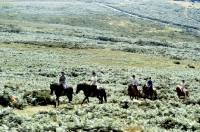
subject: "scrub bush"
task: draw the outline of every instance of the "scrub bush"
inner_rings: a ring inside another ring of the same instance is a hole
[[[27,103],[34,105],[44,105],[53,104],[56,102],[51,98],[50,93],[49,91],[38,91],[34,90],[36,91],[28,91],[24,93],[23,98],[24,99],[26,99]]]
[[[2,94],[4,95],[0,95],[0,105],[5,106],[3,107],[10,106],[11,102],[11,95],[7,94]]]

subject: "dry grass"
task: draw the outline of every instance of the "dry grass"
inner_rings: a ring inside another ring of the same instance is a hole
[[[45,106],[28,106],[22,110],[16,109],[13,111],[18,114],[25,115],[25,114],[31,116],[39,111],[48,111],[52,109],[55,109],[53,105],[49,105]]]
[[[179,60],[180,64],[178,65],[177,65],[173,63],[175,60],[170,59],[159,56],[151,55],[139,54],[135,53],[131,53],[120,51],[113,51],[109,48],[105,49],[77,49],[57,48],[52,48],[48,47],[31,45],[21,44],[11,44],[1,44],[1,47],[12,48],[19,51],[26,51],[28,50],[35,51],[33,50],[49,51],[49,50],[54,51],[59,51],[59,53],[57,54],[64,52],[64,53],[69,52],[71,56],[75,57],[78,62],[82,62],[84,63],[83,59],[88,62],[92,64],[97,64],[103,66],[125,66],[129,67],[133,66],[140,67],[147,67],[151,66],[151,67],[160,69],[167,68],[181,68],[185,69],[185,67],[189,64],[195,66],[196,69],[200,69],[200,62],[196,61],[186,60]],[[81,58],[75,55],[79,54],[80,52],[83,56]]]
[[[128,132],[141,132],[142,131],[142,127],[140,126],[126,126],[122,128],[124,130]]]
[[[191,2],[179,1],[170,0],[171,3],[173,3],[181,5],[187,8],[188,7],[196,8],[200,8],[200,3],[195,3],[195,4]]]

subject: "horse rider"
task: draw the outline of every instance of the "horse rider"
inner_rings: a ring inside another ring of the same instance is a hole
[[[130,83],[130,85],[131,83],[136,90],[137,94],[138,94],[137,82],[137,78],[136,80],[135,75],[132,75],[132,78]]]
[[[94,88],[92,88],[92,91],[91,96],[94,94],[97,89],[97,77],[95,72],[92,72],[92,76],[89,83],[90,86],[94,86]]]
[[[151,79],[151,77],[148,78],[150,79],[148,79],[146,84],[149,89],[153,91],[153,83]]]
[[[66,83],[66,78],[64,70],[63,72],[62,70],[61,75],[59,79],[59,84],[62,84],[63,88],[63,93],[65,89],[69,87],[68,86]]]
[[[185,94],[185,98],[186,97],[185,88],[185,80],[182,80],[181,84],[176,86],[177,87]]]

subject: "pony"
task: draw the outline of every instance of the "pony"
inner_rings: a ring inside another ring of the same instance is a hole
[[[131,100],[134,99],[132,98],[138,99],[138,98],[140,94],[140,88],[138,87],[134,87],[132,84],[129,84],[128,87],[128,94]],[[137,91],[136,88],[138,89],[138,93],[137,95]]]
[[[153,98],[153,94],[156,99],[157,97],[157,92],[156,88],[153,88],[153,92],[145,83],[142,88],[143,89],[144,97],[144,98],[148,98],[150,95],[151,100]]]
[[[175,88],[175,92],[177,92],[177,95],[180,99],[180,96],[185,96],[184,92],[183,92],[179,86],[178,84]],[[185,90],[186,96],[189,97],[189,92],[186,88]]]
[[[88,103],[89,101],[89,97],[97,97],[99,99],[99,103],[103,103],[103,99],[104,97],[104,101],[107,102],[107,99],[105,89],[101,87],[98,88],[94,85],[92,85],[92,86],[85,83],[81,83],[83,84],[78,84],[76,88],[76,94],[77,94],[82,90],[84,93],[85,97],[82,102],[81,105],[83,104],[86,99],[87,99]]]
[[[64,89],[62,84],[56,83],[52,83],[54,84],[50,84],[50,95],[52,95],[55,90],[56,99],[59,107],[59,97],[62,96],[67,96],[70,104],[71,100],[72,102],[73,94],[73,88],[70,86],[67,87],[69,88]],[[56,108],[56,104],[55,102],[55,106]]]

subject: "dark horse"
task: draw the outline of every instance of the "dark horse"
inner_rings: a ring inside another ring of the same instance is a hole
[[[59,105],[59,97],[62,96],[67,96],[69,100],[69,104],[72,100],[73,96],[73,88],[70,86],[64,90],[63,85],[58,83],[52,83],[54,84],[50,84],[50,88],[51,92],[50,91],[51,96],[55,90],[56,99],[58,103],[58,107]],[[56,104],[55,102],[55,106],[56,108]]]
[[[138,99],[139,95],[140,95],[140,90],[139,87],[136,86],[136,87],[131,84],[128,85],[128,94],[130,97],[131,101],[133,98]],[[136,88],[138,88],[136,89]],[[137,93],[137,92],[139,92]],[[138,89],[138,90],[137,89]]]
[[[156,99],[157,97],[157,93],[156,88],[150,89],[145,83],[143,86],[143,92],[145,96],[145,98],[148,98],[150,95],[151,100],[153,98],[153,94]]]
[[[177,91],[177,95],[180,99],[180,96],[185,96],[184,92],[180,89],[179,85],[178,84],[175,88],[176,93]],[[186,96],[189,97],[189,92],[186,88],[185,90]]]
[[[103,98],[104,96],[104,101],[107,102],[107,99],[105,89],[100,87],[101,88],[96,89],[98,88],[94,85],[91,86],[85,83],[81,84],[79,84],[77,85],[76,94],[77,94],[82,90],[83,90],[85,97],[82,102],[81,105],[83,104],[86,99],[87,99],[88,103],[89,101],[89,97],[97,97],[99,99],[99,103],[103,103]]]

